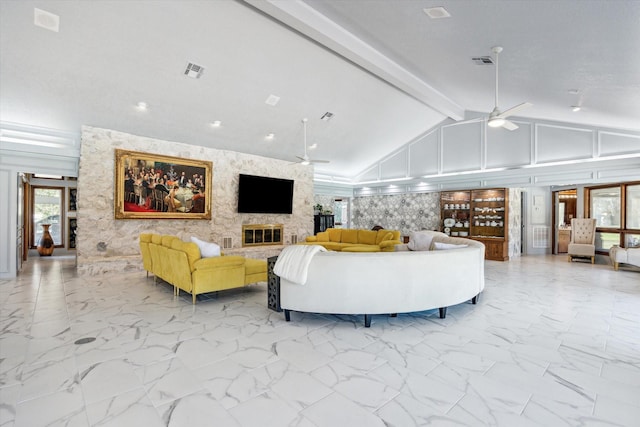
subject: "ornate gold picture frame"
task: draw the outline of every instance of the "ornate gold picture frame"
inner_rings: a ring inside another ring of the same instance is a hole
[[[115,192],[114,197],[115,219],[211,219],[212,162],[115,149]]]

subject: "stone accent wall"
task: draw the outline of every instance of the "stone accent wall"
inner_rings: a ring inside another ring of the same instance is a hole
[[[402,235],[409,235],[411,231],[426,230],[438,230],[440,218],[439,193],[432,193],[368,196],[353,198],[353,228],[364,229],[371,229],[374,225],[379,225],[387,229],[401,230]]]
[[[138,242],[139,234],[147,232],[176,235],[187,241],[193,236],[222,245],[224,237],[232,237],[233,247],[225,252],[237,254],[243,253],[241,236],[243,224],[284,223],[284,242],[289,243],[291,234],[297,234],[300,241],[313,232],[313,169],[285,161],[246,154],[138,136],[112,130],[83,126],[78,180],[77,243],[78,270],[92,274],[116,270],[138,270],[142,269]],[[193,159],[213,161],[212,185],[212,220],[178,220],[114,219],[115,148]],[[294,180],[293,215],[272,214],[237,214],[238,177],[240,173],[282,178]],[[262,257],[264,251],[246,251],[247,256]]]

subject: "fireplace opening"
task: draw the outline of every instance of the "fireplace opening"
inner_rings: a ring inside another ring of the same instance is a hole
[[[283,244],[283,224],[252,224],[250,225],[243,225],[242,235],[243,237],[242,246],[281,245]]]

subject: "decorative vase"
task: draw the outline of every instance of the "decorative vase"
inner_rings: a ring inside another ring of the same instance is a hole
[[[37,250],[40,256],[51,256],[54,250],[54,242],[52,237],[49,231],[50,224],[42,224],[43,230],[44,228],[43,234],[37,246]]]

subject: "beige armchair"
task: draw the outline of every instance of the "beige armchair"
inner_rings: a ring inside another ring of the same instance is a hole
[[[595,244],[596,220],[589,218],[575,218],[571,220],[571,239],[568,248],[568,261],[571,262],[574,257],[586,257],[591,258],[591,263],[595,264]]]

